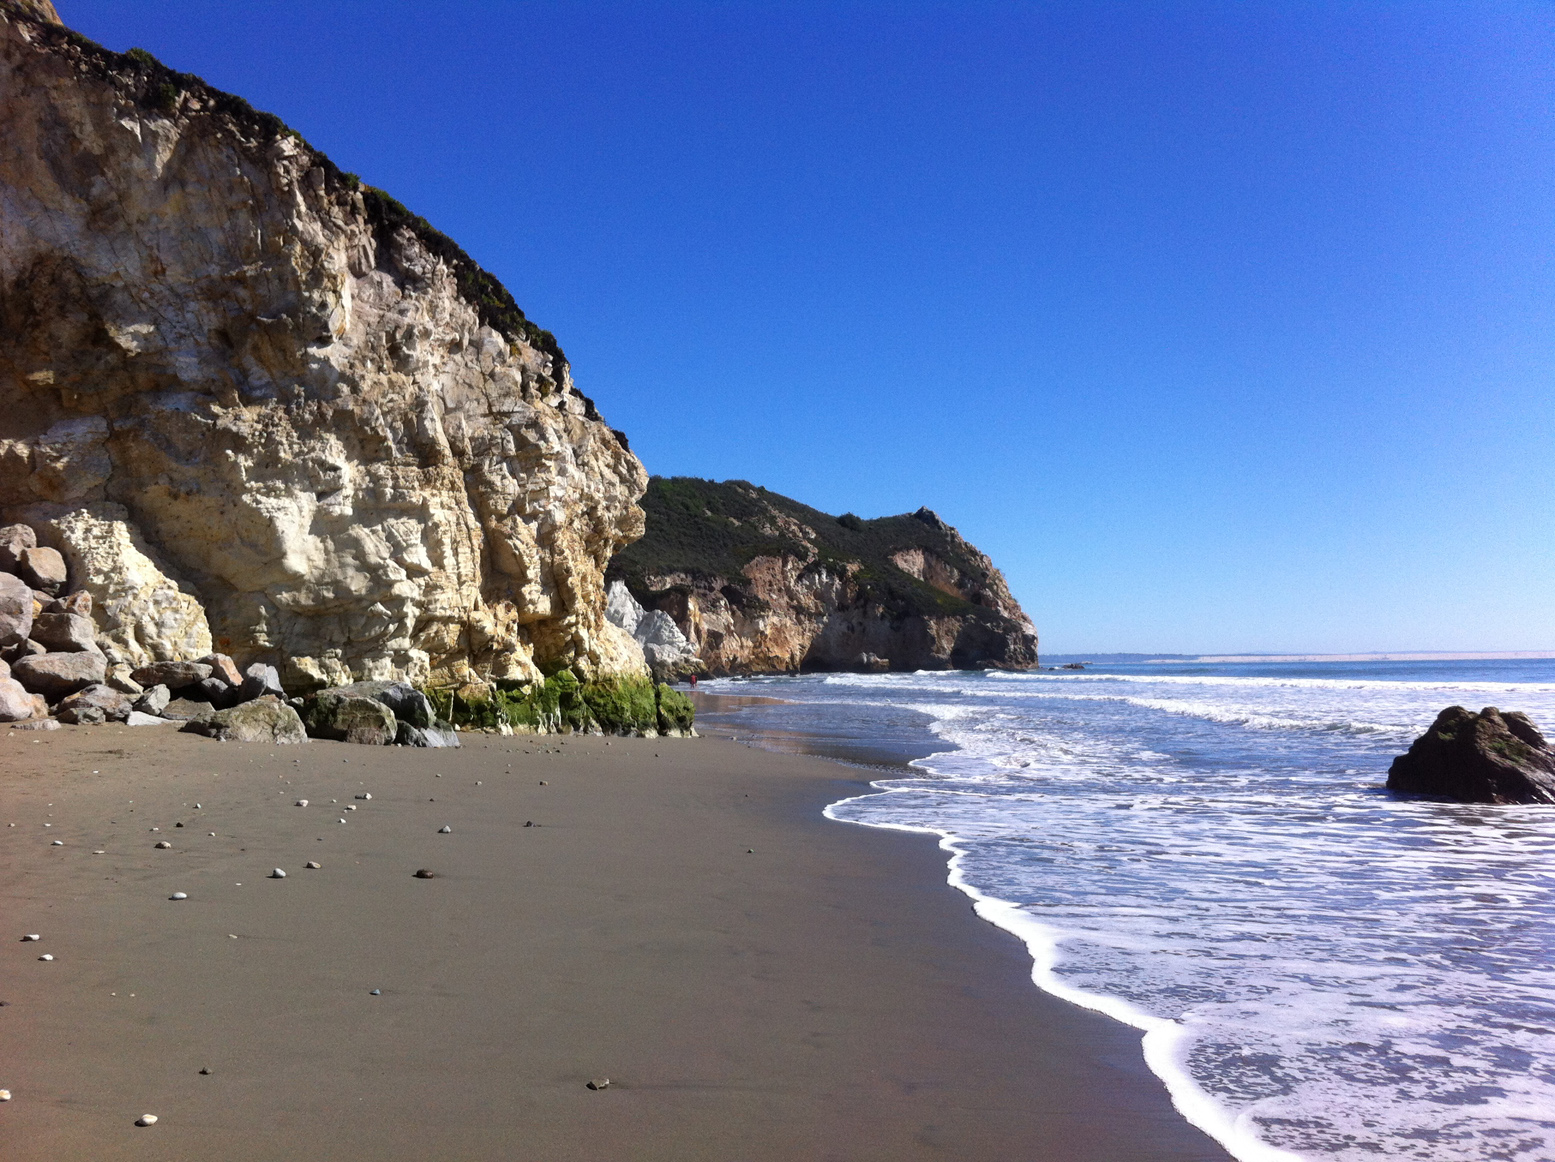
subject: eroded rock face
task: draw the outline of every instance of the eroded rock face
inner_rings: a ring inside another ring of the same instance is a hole
[[[43,547],[62,553],[71,588],[89,591],[101,642],[129,665],[228,653],[238,665],[273,664],[291,691],[361,679],[463,682],[538,677],[537,662],[569,666],[582,676],[643,671],[640,648],[604,620],[604,567],[617,548],[641,534],[642,466],[578,391],[553,339],[524,320],[502,288],[445,239],[344,174],[273,119],[145,61],[101,50],[38,17],[44,7],[0,0],[0,390],[0,515],[35,527]]]
[[[1460,706],[1444,708],[1431,727],[1391,764],[1386,786],[1389,790],[1453,798],[1462,802],[1500,804],[1555,804],[1555,751],[1525,714],[1486,707],[1477,715]]]

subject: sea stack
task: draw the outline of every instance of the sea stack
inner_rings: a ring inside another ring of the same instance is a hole
[[[41,599],[82,590],[109,670],[223,654],[240,666],[274,665],[288,695],[361,679],[481,687],[497,680],[533,680],[564,665],[581,678],[646,673],[640,647],[605,618],[604,567],[619,547],[641,535],[645,470],[578,387],[556,338],[527,319],[504,286],[447,237],[384,193],[345,173],[279,120],[138,50],[116,54],[62,27],[47,3],[0,0],[0,398],[0,521],[34,533],[48,577],[12,569]]]
[[[1431,727],[1391,764],[1387,784],[1388,790],[1446,797],[1469,803],[1508,804],[1555,804],[1555,751],[1525,714],[1486,707],[1477,715],[1460,706],[1450,706],[1441,712]]]

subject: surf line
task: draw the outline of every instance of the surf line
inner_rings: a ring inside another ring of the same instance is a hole
[[[872,781],[873,793],[845,798],[824,808],[823,815],[832,821],[864,827],[938,836],[940,849],[949,853],[947,883],[971,898],[976,915],[1015,936],[1024,943],[1033,961],[1032,981],[1040,990],[1076,1006],[1100,1013],[1141,1031],[1144,1062],[1164,1084],[1175,1109],[1192,1125],[1216,1141],[1241,1162],[1306,1162],[1304,1157],[1269,1144],[1256,1135],[1250,1115],[1232,1115],[1193,1079],[1185,1064],[1191,1037],[1179,1021],[1150,1015],[1119,998],[1088,992],[1064,983],[1057,975],[1058,933],[1029,915],[1020,905],[987,894],[968,881],[962,871],[966,853],[955,834],[936,828],[904,824],[865,822],[836,814],[847,805],[892,794],[911,793],[909,788],[893,788]]]

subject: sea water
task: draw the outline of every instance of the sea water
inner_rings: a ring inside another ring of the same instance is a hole
[[[1243,1160],[1299,1158],[1357,1162],[1382,1158],[1550,1162],[1555,1145],[1555,807],[1469,806],[1393,795],[1383,788],[1388,765],[1448,704],[1521,710],[1555,735],[1555,661],[1115,665],[1070,672],[812,676],[704,682],[707,692],[768,697],[703,717],[758,743],[878,759],[903,746],[936,751],[874,782],[877,792],[833,804],[827,815],[850,823],[936,832],[951,855],[950,880],[976,900],[979,913],[1027,941],[1038,986],[1141,1028],[1146,1058],[1184,1114]]]

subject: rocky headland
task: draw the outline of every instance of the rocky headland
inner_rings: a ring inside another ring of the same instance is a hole
[[[5,570],[25,588],[0,599],[37,617],[5,650],[102,656],[99,682],[153,663],[228,656],[240,672],[268,665],[290,696],[354,681],[398,681],[477,694],[566,669],[582,680],[647,676],[640,646],[605,618],[604,569],[614,553],[641,533],[644,468],[576,386],[556,339],[527,319],[504,287],[452,242],[384,193],[343,172],[279,120],[135,50],[115,54],[60,26],[49,4],[0,0],[0,424],[0,516],[37,542]]]
[[[617,553],[609,568],[613,609],[632,604],[617,620],[632,627],[657,669],[723,675],[823,671],[909,671],[923,669],[1028,669],[1038,664],[1037,633],[992,561],[930,510],[866,521],[849,513],[837,518],[746,482],[654,477],[644,495],[645,535]],[[649,621],[658,612],[679,632],[672,636],[663,622]]]

